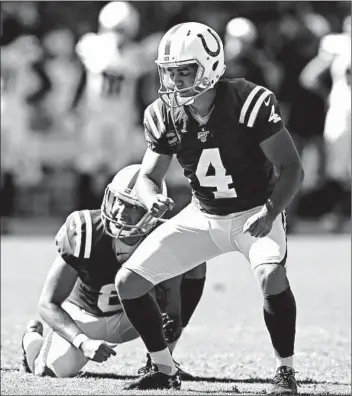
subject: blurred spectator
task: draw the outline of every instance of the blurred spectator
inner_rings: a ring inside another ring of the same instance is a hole
[[[90,32],[81,37],[76,47],[76,51],[85,68],[85,76],[81,79],[84,83],[79,86],[79,93],[76,97],[75,103],[82,119],[82,125],[80,146],[77,155],[77,168],[82,177],[86,180],[85,185],[94,184],[97,176],[103,170],[107,171],[106,178],[115,173],[119,169],[133,162],[140,162],[145,146],[142,126],[139,122],[139,117],[136,96],[138,78],[154,69],[158,41],[154,41],[147,37],[140,41],[136,40],[140,27],[140,15],[132,3],[122,2],[110,2],[101,9],[98,18],[98,33]],[[87,206],[81,202],[79,206]]]
[[[12,172],[17,183],[25,185],[32,185],[38,183],[41,177],[38,148],[38,142],[35,135],[30,131],[30,121],[33,113],[33,109],[28,102],[28,98],[37,90],[40,84],[40,78],[32,67],[33,63],[41,56],[41,48],[36,37],[28,35],[21,35],[13,41],[6,45],[1,46],[1,75],[3,84],[2,97],[4,108],[2,112],[1,123],[2,154],[1,158],[2,164],[2,171]]]
[[[1,3],[1,79],[2,83],[1,106],[2,116],[1,129],[2,147],[1,188],[2,212],[9,214],[23,210],[19,206],[26,204],[26,213],[60,213],[59,207],[88,208],[100,201],[103,188],[116,169],[133,162],[140,162],[146,144],[143,135],[143,113],[146,106],[158,97],[159,80],[154,60],[161,35],[172,25],[183,22],[194,21],[205,23],[218,31],[224,40],[228,56],[226,77],[243,77],[272,89],[282,104],[282,113],[305,163],[308,184],[316,190],[315,205],[308,204],[312,199],[303,194],[290,208],[289,220],[295,219],[294,212],[311,216],[321,214],[324,207],[316,202],[336,202],[341,194],[341,182],[331,185],[329,198],[318,185],[324,178],[324,142],[322,138],[326,108],[335,72],[343,60],[334,62],[318,77],[319,83],[309,87],[299,81],[302,70],[317,53],[320,39],[331,31],[339,31],[342,18],[350,8],[349,2],[221,2],[130,2],[126,9],[132,9],[132,19],[120,9],[110,9],[124,2],[90,2],[16,2],[6,1]],[[179,202],[177,210],[190,199],[188,187],[175,160],[169,175],[170,194]],[[317,152],[317,166],[313,169],[309,166],[312,155],[312,146]],[[72,203],[72,186],[78,187],[78,203]],[[327,171],[331,178],[331,151],[329,147]],[[244,25],[235,24],[236,29],[229,29],[232,21],[245,21]],[[80,181],[75,184],[72,169]],[[120,32],[119,22],[128,29]],[[328,120],[324,130],[337,130],[328,126]]]
[[[45,52],[44,70],[50,82],[50,87],[46,94],[44,103],[41,103],[41,108],[44,115],[51,118],[51,132],[76,134],[79,126],[76,118],[71,115],[70,111],[70,107],[73,100],[74,93],[77,88],[83,68],[81,64],[78,60],[75,53],[75,38],[73,32],[66,27],[58,27],[50,30],[42,36],[42,45]]]
[[[257,84],[273,89],[276,84],[275,83],[278,79],[279,71],[278,67],[272,61],[270,62],[265,53],[257,46],[258,32],[253,22],[246,18],[240,17],[236,17],[227,23],[226,28],[224,42],[225,59],[226,65],[225,77],[230,78],[244,78]]]
[[[309,62],[301,73],[300,80],[303,86],[322,97],[327,103],[327,110],[324,129],[324,139],[327,155],[326,182],[319,191],[319,195],[326,205],[326,210],[331,213],[326,219],[325,226],[328,231],[340,232],[343,228],[346,217],[350,215],[351,162],[351,19],[349,15],[345,20],[343,26],[343,32],[338,34],[327,34],[321,40],[318,54]],[[332,81],[331,89],[325,85],[327,72],[330,76]],[[316,122],[319,120],[314,117]]]
[[[324,113],[325,109],[324,102],[321,97],[309,91],[300,84],[299,77],[302,70],[309,60],[316,54],[320,38],[324,34],[331,28],[324,18],[314,14],[300,13],[295,10],[289,12],[282,17],[278,24],[282,43],[277,55],[277,59],[283,65],[283,78],[278,94],[281,101],[284,116],[297,148],[306,168],[307,164],[305,157],[306,149],[313,148],[317,155],[316,175],[312,175],[312,165],[305,181],[305,186],[309,179],[311,185],[321,184],[324,179],[325,155],[322,138]],[[296,196],[288,209],[288,226],[290,231],[294,230],[297,218],[297,205],[303,190]]]

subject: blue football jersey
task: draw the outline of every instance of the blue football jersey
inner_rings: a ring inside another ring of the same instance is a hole
[[[202,210],[212,214],[223,215],[246,210],[265,203],[266,199],[271,195],[276,177],[274,167],[265,156],[260,147],[260,143],[284,128],[284,123],[281,117],[279,106],[275,96],[270,90],[241,78],[230,80],[220,80],[216,87],[215,106],[207,123],[201,126],[192,115],[188,105],[175,109],[168,108],[159,98],[146,108],[144,116],[145,134],[149,149],[160,154],[175,154],[193,191],[193,195]]]

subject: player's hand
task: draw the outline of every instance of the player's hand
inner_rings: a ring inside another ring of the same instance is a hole
[[[171,343],[175,341],[180,337],[182,330],[181,318],[178,321],[176,317],[170,317],[167,313],[163,313],[162,316],[162,324],[165,338],[167,342],[167,343]]]
[[[112,356],[117,355],[113,348],[117,346],[117,344],[107,342],[102,340],[97,340],[90,339],[83,341],[81,345],[80,344],[80,349],[87,358],[96,362],[101,362],[105,361]]]
[[[259,238],[264,237],[269,234],[272,228],[273,221],[276,220],[270,214],[267,208],[265,204],[261,210],[257,213],[248,218],[245,224],[244,223],[242,234],[247,232],[254,237]]]
[[[157,194],[154,200],[151,204],[149,208],[149,213],[150,211],[151,215],[158,218],[163,216],[164,215],[166,211],[171,210],[173,209],[175,205],[174,201],[170,198],[162,194]]]

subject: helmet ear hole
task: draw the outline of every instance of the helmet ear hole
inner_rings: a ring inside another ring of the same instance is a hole
[[[219,63],[219,61],[217,61],[213,64],[212,69],[214,71],[215,71]]]

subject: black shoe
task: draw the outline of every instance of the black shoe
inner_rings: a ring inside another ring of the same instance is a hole
[[[138,390],[159,389],[180,389],[181,385],[181,380],[178,372],[171,376],[166,374],[159,371],[157,366],[152,363],[152,367],[142,375],[135,380],[131,382],[126,386],[122,389],[134,389]]]
[[[297,388],[298,384],[295,378],[295,371],[290,367],[286,366],[282,366],[277,369],[276,374],[273,380],[273,386],[271,390],[270,394],[277,395],[297,395]]]
[[[37,320],[32,320],[27,323],[25,331],[22,337],[21,348],[22,346],[22,354],[21,369],[20,371],[24,373],[31,373],[31,371],[28,365],[27,359],[26,357],[26,353],[24,349],[23,341],[25,334],[29,333],[30,332],[36,332],[42,336],[43,334],[43,326],[41,322]]]
[[[176,367],[178,370],[181,380],[188,381],[190,381],[194,379],[194,376],[180,368],[180,364],[174,360],[174,363]],[[145,366],[140,368],[137,373],[139,374],[137,375],[143,375],[150,371],[152,368],[153,364],[149,353],[146,354],[147,359],[146,364]]]

